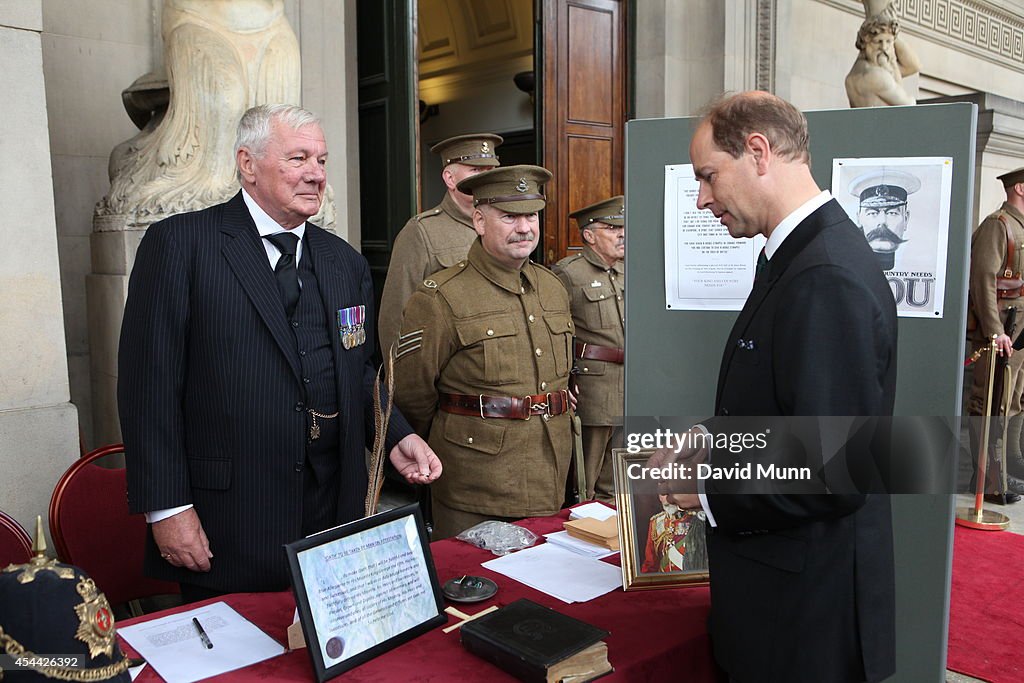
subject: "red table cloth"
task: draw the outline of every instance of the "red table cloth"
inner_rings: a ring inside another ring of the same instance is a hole
[[[625,592],[620,588],[589,602],[569,604],[479,566],[493,557],[492,553],[450,538],[430,544],[439,582],[466,574],[485,576],[495,581],[500,589],[491,600],[472,604],[450,604],[470,615],[494,604],[502,606],[524,597],[608,631],[608,657],[616,672],[601,680],[616,681],[686,681],[695,683],[727,680],[713,662],[706,624],[710,601],[707,586]],[[444,681],[500,683],[517,680],[493,665],[463,650],[457,629],[445,635],[441,626],[343,674],[336,680],[358,682],[440,682]],[[277,641],[287,644],[286,630],[293,620],[295,604],[292,592],[233,594],[124,621],[123,626],[191,609],[199,605],[223,600]],[[308,653],[302,649],[216,677],[217,681],[315,681]],[[539,535],[560,530],[569,513],[566,509],[556,516],[523,520],[519,523]],[[136,683],[163,680],[148,665]],[[121,645],[132,657],[137,653],[122,640]],[[457,621],[449,616],[449,625]]]

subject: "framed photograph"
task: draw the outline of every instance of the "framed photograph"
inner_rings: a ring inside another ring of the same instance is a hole
[[[625,449],[613,449],[615,487],[621,552],[621,564],[624,591],[707,584],[709,575],[706,547],[706,516],[702,509],[679,509],[673,502],[667,487],[656,480],[641,476],[646,462],[655,451],[646,449],[632,454]]]
[[[331,529],[285,546],[302,630],[318,681],[328,680],[447,621],[423,520],[417,505],[408,505]]]

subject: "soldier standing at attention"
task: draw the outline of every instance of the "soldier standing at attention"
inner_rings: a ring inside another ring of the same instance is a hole
[[[972,350],[987,345],[994,335],[1001,355],[1008,355],[1011,374],[1007,454],[1007,491],[1002,491],[1001,466],[996,458],[987,465],[985,498],[988,502],[1003,504],[1018,502],[1024,489],[1024,459],[1021,455],[1022,397],[1024,390],[1024,372],[1021,367],[1024,354],[1014,353],[1013,344],[1024,328],[1024,289],[1021,285],[1024,242],[1024,167],[998,177],[1006,192],[1006,200],[997,211],[986,218],[972,236],[969,290],[968,342]],[[973,379],[968,406],[972,436],[972,454],[977,462],[981,418],[986,397],[988,360],[983,357],[973,365]],[[1005,329],[1010,308],[1017,310],[1015,329]]]
[[[456,187],[460,181],[472,175],[499,166],[495,150],[504,140],[499,136],[488,132],[453,137],[439,142],[430,149],[442,158],[442,178],[447,189],[444,199],[436,207],[411,217],[395,239],[381,301],[378,326],[382,355],[386,355],[398,335],[405,303],[422,281],[435,272],[452,266],[465,258],[476,236],[472,219],[472,197],[459,191]]]
[[[558,262],[553,269],[568,290],[576,334],[574,357],[577,362],[577,382],[580,388],[578,413],[583,425],[583,447],[587,489],[585,498],[611,502],[614,498],[613,468],[611,449],[622,445],[622,429],[624,385],[623,351],[624,341],[624,197],[619,195],[578,210],[569,215],[576,219],[584,245],[582,251]]]
[[[436,449],[446,473],[431,489],[435,539],[449,537],[485,519],[509,520],[556,513],[562,506],[571,455],[570,397],[568,392],[573,328],[567,293],[555,274],[528,260],[539,239],[539,212],[545,205],[542,187],[552,175],[541,167],[524,165],[498,168],[464,179],[456,189],[474,196],[473,225],[478,236],[465,260],[426,279],[406,304],[399,340],[395,346],[395,401],[414,429]]]

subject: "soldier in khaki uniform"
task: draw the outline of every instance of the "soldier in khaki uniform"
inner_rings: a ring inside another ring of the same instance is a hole
[[[583,448],[587,487],[586,497],[611,502],[614,498],[612,447],[621,447],[624,386],[623,356],[624,336],[624,198],[620,194],[569,214],[577,221],[584,245],[581,253],[567,257],[552,267],[569,293],[576,334],[574,349],[577,369],[577,382],[580,388],[578,413],[583,425]]]
[[[503,141],[502,137],[487,132],[457,136],[441,141],[430,149],[442,158],[442,179],[447,189],[445,197],[439,205],[410,218],[394,241],[380,307],[378,327],[381,348],[384,356],[398,335],[405,303],[422,281],[435,272],[452,266],[465,258],[476,236],[472,220],[472,196],[458,191],[457,184],[466,177],[500,166],[495,150]]]
[[[968,337],[971,350],[988,345],[994,334],[1001,354],[1008,354],[1012,378],[1009,414],[1007,455],[1008,479],[1007,492],[1001,493],[1001,467],[998,460],[987,465],[986,499],[990,502],[1005,503],[1016,502],[1024,492],[1024,460],[1021,456],[1022,398],[1024,391],[1024,353],[1014,352],[1013,344],[1024,328],[1024,288],[997,291],[997,278],[1020,280],[1024,259],[1024,167],[1001,176],[1007,197],[1001,207],[982,222],[972,237],[970,273]],[[983,413],[986,396],[988,362],[984,356],[973,365],[973,378],[968,408],[973,432],[980,432],[976,425]],[[1007,313],[1012,307],[1018,311],[1014,330],[1006,330]],[[972,434],[972,453],[978,453],[973,443],[981,437]],[[1013,250],[1008,263],[1008,247]]]
[[[557,513],[563,502],[572,449],[569,386],[573,326],[566,289],[550,271],[528,260],[539,239],[538,211],[545,206],[542,185],[552,177],[547,170],[534,166],[510,166],[489,171],[464,179],[457,188],[474,196],[473,224],[478,236],[464,261],[430,276],[410,298],[405,308],[400,337],[394,348],[395,401],[416,431],[428,440],[443,462],[444,476],[431,487],[435,539],[448,537],[486,519],[508,520]]]

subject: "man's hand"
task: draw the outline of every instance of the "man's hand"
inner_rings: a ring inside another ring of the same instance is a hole
[[[211,569],[210,560],[213,556],[209,547],[209,543],[194,507],[152,524],[153,536],[163,558],[175,567],[183,567],[192,571],[207,572]]]
[[[999,355],[1004,355],[1009,359],[1012,355],[1014,351],[1012,346],[1012,342],[1009,336],[1005,334],[1001,334],[996,337],[995,341],[998,348]]]
[[[428,484],[436,479],[441,475],[442,467],[440,460],[426,442],[416,434],[410,434],[401,440],[389,453],[389,459],[399,473],[411,484]]]

